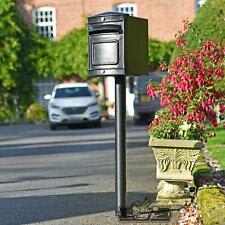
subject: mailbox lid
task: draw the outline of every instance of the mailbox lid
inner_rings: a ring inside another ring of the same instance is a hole
[[[102,13],[92,16],[88,17],[88,24],[96,23],[109,22],[113,22],[126,20],[124,19],[129,16],[129,14],[117,12],[104,12],[106,13]]]

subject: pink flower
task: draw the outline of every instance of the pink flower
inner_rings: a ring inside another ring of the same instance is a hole
[[[183,30],[184,32],[188,31],[189,27],[190,27],[191,23],[190,24],[188,20],[184,20],[186,21],[182,21],[184,22],[183,26]]]
[[[219,112],[220,110],[220,114],[221,113],[225,112],[225,105],[219,105],[220,109]]]
[[[186,43],[185,39],[182,37],[178,38],[176,41],[176,45],[179,47],[184,48]]]
[[[217,118],[215,117],[211,120],[211,124],[215,127],[217,127],[218,123],[217,122]]]
[[[213,54],[211,55],[210,55],[209,59],[210,61],[214,61],[215,57]]]
[[[201,129],[205,129],[206,127],[206,125],[205,124],[201,124],[200,127]]]
[[[216,76],[219,78],[223,78],[224,76],[224,72],[221,67],[219,68],[218,68],[216,72]]]
[[[156,97],[155,89],[153,85],[149,84],[147,86],[147,94],[152,98]]]
[[[161,62],[160,65],[160,69],[163,71],[167,70],[167,67],[165,63]]]

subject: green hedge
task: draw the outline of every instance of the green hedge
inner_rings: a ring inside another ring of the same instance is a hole
[[[225,14],[225,0],[207,0],[205,4],[202,6],[200,10],[197,14],[195,19],[193,23],[193,29],[189,30],[185,36],[187,41],[187,45],[194,48],[199,45],[200,38],[202,40],[211,40],[223,42],[225,41],[225,26],[224,22]]]
[[[161,61],[163,61],[167,64],[169,63],[173,52],[175,47],[175,43],[174,41],[168,42],[162,42],[158,40],[151,38],[149,39],[148,48],[148,62],[150,70],[153,71],[159,68],[159,65]]]
[[[53,63],[53,73],[56,78],[60,79],[67,76],[73,75],[77,75],[83,80],[87,80],[88,70],[87,66],[88,62],[88,51],[87,26],[80,29],[76,29],[67,35],[53,46],[52,54],[54,55],[55,59]],[[175,41],[167,42],[162,42],[158,40],[150,38],[148,44],[149,52],[148,59],[149,69],[154,70],[158,69],[160,61],[164,61],[167,63],[169,63],[172,54],[175,46]]]
[[[36,123],[43,122],[47,121],[47,113],[46,109],[40,104],[38,103],[34,103],[30,105],[26,112],[25,116],[27,121],[30,122]]]
[[[186,44],[187,48],[195,48],[199,46],[202,41],[207,40],[211,40],[218,41],[224,43],[225,41],[225,23],[224,25],[225,11],[224,7],[225,5],[225,0],[207,0],[205,4],[201,7],[200,11],[197,14],[194,21],[193,21],[191,29],[189,29],[185,35]],[[176,47],[173,53],[171,58],[171,62],[173,62],[177,56],[181,53],[181,49]],[[224,86],[225,86],[225,82],[219,83]]]
[[[203,222],[204,225],[214,225],[218,224],[222,225],[225,224],[225,195],[219,189],[215,187],[216,188],[204,188],[199,190],[197,196],[197,203],[200,209]]]
[[[214,225],[218,224],[222,225],[225,224],[225,216],[224,212],[225,208],[225,195],[219,188],[215,186],[215,181],[214,181],[212,169],[209,166],[205,161],[203,156],[201,156],[198,160],[194,169],[194,183],[197,189],[197,203],[200,210],[203,222],[204,225]]]

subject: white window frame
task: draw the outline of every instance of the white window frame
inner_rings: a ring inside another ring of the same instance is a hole
[[[134,3],[121,3],[119,4],[115,4],[113,8],[114,11],[116,12],[120,12],[129,14],[129,15],[137,17],[137,5]]]
[[[56,11],[54,7],[39,7],[32,10],[32,20],[33,24],[36,28],[39,34],[43,36],[44,37],[51,39],[56,39]]]
[[[198,12],[202,6],[204,3],[205,5],[206,0],[196,0],[195,3],[195,8],[196,12]]]

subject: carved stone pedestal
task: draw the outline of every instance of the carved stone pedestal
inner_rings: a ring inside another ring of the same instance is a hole
[[[192,172],[196,161],[200,154],[201,149],[204,147],[203,143],[199,141],[183,140],[160,139],[156,139],[152,138],[149,143],[149,145],[153,150],[157,164],[156,173],[156,178],[161,180],[158,186],[158,190],[157,201],[166,202],[172,202],[180,204],[183,202],[187,201],[190,195],[186,188],[188,182],[193,180]]]

